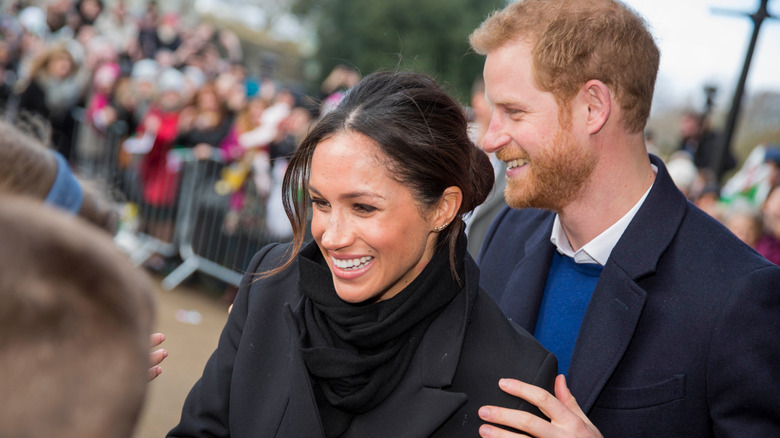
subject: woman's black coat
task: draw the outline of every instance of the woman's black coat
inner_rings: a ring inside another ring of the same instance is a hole
[[[557,368],[557,360],[526,332],[512,325],[488,296],[478,287],[479,271],[472,259],[466,255],[464,290],[454,298],[431,324],[415,353],[405,377],[388,398],[372,411],[355,417],[344,437],[400,438],[427,437],[477,437],[481,421],[476,413],[481,405],[489,404],[535,411],[533,406],[500,390],[497,384],[500,378],[509,377],[525,381],[552,391]],[[203,376],[195,385],[185,401],[180,424],[169,433],[168,437],[253,437],[325,438],[306,367],[299,353],[298,332],[294,317],[302,297],[298,285],[298,262],[279,275],[260,280],[253,274],[277,266],[287,246],[271,245],[264,248],[255,256],[243,281],[216,350],[207,363]]]

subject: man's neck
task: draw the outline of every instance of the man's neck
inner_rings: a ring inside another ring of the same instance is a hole
[[[645,159],[637,158],[629,160],[602,160],[594,171],[594,173],[578,197],[558,212],[562,227],[574,251],[576,251],[599,235],[623,217],[642,197],[654,182],[655,174],[645,154]]]

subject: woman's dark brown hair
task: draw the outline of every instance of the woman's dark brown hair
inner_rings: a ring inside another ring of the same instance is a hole
[[[486,154],[475,146],[468,136],[466,116],[460,104],[452,98],[430,77],[420,73],[400,72],[377,72],[367,76],[348,92],[338,107],[325,115],[305,138],[289,163],[282,186],[284,207],[294,232],[293,244],[283,265],[262,275],[272,275],[285,269],[291,264],[302,246],[309,213],[308,183],[313,153],[318,144],[337,133],[346,132],[360,133],[372,139],[383,153],[389,173],[414,194],[421,209],[427,209],[438,203],[446,187],[457,186],[462,190],[463,201],[456,217],[439,235],[438,246],[449,248],[450,264],[455,275],[455,248],[458,237],[466,227],[461,217],[485,201],[494,183],[493,169]]]

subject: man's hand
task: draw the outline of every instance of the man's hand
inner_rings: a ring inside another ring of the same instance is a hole
[[[486,421],[516,429],[538,438],[568,437],[597,438],[603,437],[583,412],[570,392],[563,375],[558,375],[555,382],[555,397],[544,389],[512,379],[501,379],[498,384],[502,390],[514,396],[519,397],[538,407],[551,421],[547,421],[527,412],[491,406],[483,406],[479,411],[479,417]],[[507,431],[500,428],[486,424],[481,426],[479,432],[481,437],[500,438],[507,438],[525,436]]]
[[[159,375],[162,373],[162,368],[158,365],[167,357],[168,353],[165,349],[158,349],[150,354],[150,367],[148,371],[148,381],[152,381]],[[150,336],[150,348],[153,348],[161,344],[166,339],[163,333],[155,333]]]

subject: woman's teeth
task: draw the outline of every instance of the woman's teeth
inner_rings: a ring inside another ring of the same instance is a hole
[[[358,269],[364,266],[374,258],[366,255],[365,257],[350,259],[340,259],[332,258],[332,261],[335,266],[341,269]]]

